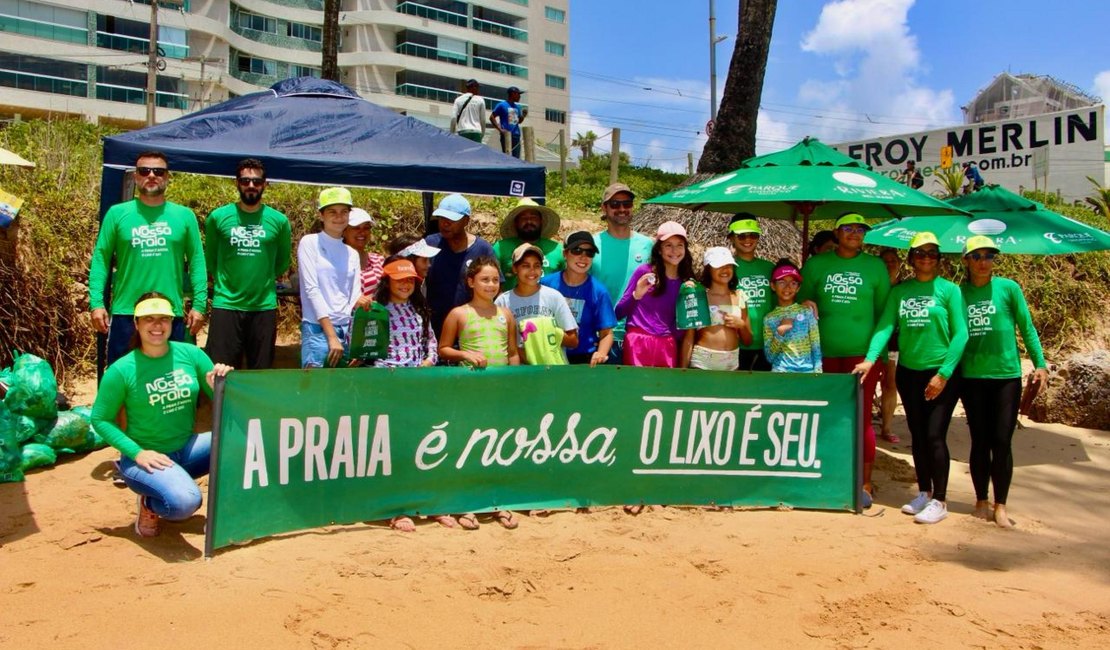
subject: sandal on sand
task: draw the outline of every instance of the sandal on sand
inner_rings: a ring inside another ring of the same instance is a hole
[[[431,516],[428,517],[445,528],[457,528],[459,525],[458,521],[452,516],[447,514]]]
[[[494,514],[494,519],[503,527],[509,530],[516,529],[519,524],[515,518],[514,513],[510,511],[499,511]]]
[[[634,505],[627,505],[623,506],[624,512],[630,515],[639,515],[644,509],[644,505],[640,504]]]
[[[470,513],[466,513],[458,516],[457,519],[459,525],[466,530],[476,530],[479,528],[479,524],[474,514]]]
[[[892,444],[897,444],[901,442],[899,436],[893,432],[886,432],[881,434],[881,438],[886,441]]]
[[[389,524],[391,529],[403,532],[414,532],[416,528],[415,524],[410,517],[403,515],[399,515],[391,519]]]

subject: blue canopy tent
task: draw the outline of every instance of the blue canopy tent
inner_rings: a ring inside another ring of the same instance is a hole
[[[270,180],[304,183],[382,188],[428,192],[454,192],[483,195],[543,197],[545,193],[545,169],[540,165],[527,163],[421,121],[364,100],[348,87],[333,81],[304,77],[281,81],[268,90],[239,97],[162,124],[104,139],[101,203],[101,215],[120,200],[125,176],[140,152],[159,149],[168,156],[171,171],[233,177],[238,161],[249,156],[263,160]]]

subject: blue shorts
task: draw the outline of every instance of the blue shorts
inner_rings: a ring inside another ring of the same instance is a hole
[[[302,368],[311,368],[326,367],[329,349],[327,337],[321,325],[314,323],[301,321],[301,356]],[[349,354],[349,325],[337,326],[332,325],[344,348],[344,354]]]

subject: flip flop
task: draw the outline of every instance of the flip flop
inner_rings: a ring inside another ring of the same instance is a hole
[[[886,441],[892,444],[897,444],[901,442],[900,437],[893,432],[881,433],[881,438]]]
[[[641,514],[644,509],[644,505],[640,504],[634,505],[627,505],[623,506],[623,509],[627,514],[635,516]]]
[[[457,516],[457,520],[459,525],[466,530],[477,530],[480,526],[475,516],[471,513],[468,513]]]
[[[403,532],[414,532],[416,528],[415,524],[410,517],[403,515],[399,515],[391,519],[389,523],[391,529]]]
[[[455,528],[459,527],[459,523],[453,516],[444,514],[446,515],[440,515],[430,516],[428,517],[445,528]]]
[[[516,529],[520,523],[515,518],[514,513],[510,511],[499,511],[494,514],[494,518],[503,528],[510,530]]]

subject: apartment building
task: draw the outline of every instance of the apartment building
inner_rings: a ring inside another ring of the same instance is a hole
[[[539,146],[556,144],[559,130],[567,125],[569,106],[569,0],[341,0],[339,64],[343,82],[368,100],[446,128],[451,121],[452,103],[469,77],[478,79],[489,108],[505,97],[508,86],[519,86]],[[136,127],[144,124],[152,0],[0,0],[0,117],[66,115]],[[261,90],[284,78],[321,75],[323,0],[158,0],[156,120],[160,123],[231,98]]]

